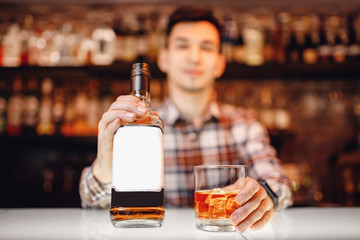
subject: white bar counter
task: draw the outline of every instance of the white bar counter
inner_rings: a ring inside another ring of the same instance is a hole
[[[120,229],[113,227],[110,221],[109,210],[71,209],[64,209],[60,208],[50,209],[0,209],[0,239],[35,239],[40,240],[44,239],[48,240],[55,239],[98,239],[102,240],[113,239],[162,239],[166,240],[175,239],[217,239],[221,240],[232,239],[264,239],[268,240],[275,239],[336,239],[341,240],[356,239],[360,240],[360,207],[354,207],[350,208],[291,208],[276,214],[271,224],[259,231],[253,232],[249,230],[242,234],[234,232],[232,233],[220,233],[206,232],[195,229],[194,209],[165,209],[165,219],[161,228],[144,228]]]

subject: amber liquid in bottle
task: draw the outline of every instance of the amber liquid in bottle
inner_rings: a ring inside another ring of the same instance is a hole
[[[122,124],[115,133],[113,145],[113,161],[111,206],[110,215],[112,224],[116,227],[161,227],[164,216],[164,173],[163,120],[151,112],[150,107],[149,81],[150,77],[149,66],[145,63],[134,63],[132,73],[132,89],[131,94],[143,101],[149,110],[144,117],[137,119],[134,122]]]

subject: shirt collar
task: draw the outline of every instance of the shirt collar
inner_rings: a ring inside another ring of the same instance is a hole
[[[178,109],[173,102],[172,102],[170,98],[167,98],[165,102],[165,106],[166,112],[165,120],[168,124],[173,125],[174,125],[179,121],[186,121],[181,115]],[[214,119],[218,121],[221,117],[222,115],[219,104],[214,98],[209,104],[205,114],[204,115],[203,119],[203,123],[208,121],[212,119]]]

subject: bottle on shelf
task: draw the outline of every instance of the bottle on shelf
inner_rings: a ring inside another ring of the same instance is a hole
[[[151,13],[149,19],[151,28],[149,34],[149,54],[148,58],[150,62],[155,62],[160,51],[165,45],[166,37],[165,39],[166,33],[165,35],[166,24],[167,20],[165,19],[165,15],[157,11]]]
[[[92,64],[97,65],[108,65],[112,63],[114,61],[115,57],[115,44],[116,36],[113,30],[110,26],[108,22],[105,22],[95,29],[94,30],[92,34],[92,39],[94,43],[94,46],[92,50],[91,59]]]
[[[100,108],[102,113],[106,112],[109,108],[112,103],[116,98],[114,99],[112,95],[112,87],[110,82],[104,79],[102,81],[102,86],[100,94]]]
[[[235,62],[239,64],[243,64],[244,62],[244,44],[243,37],[240,31],[239,32],[236,42],[235,40],[234,52],[233,54],[234,62]]]
[[[318,58],[318,54],[317,49],[313,41],[312,37],[310,33],[309,33],[305,35],[305,40],[303,52],[303,60],[305,64],[313,64],[317,63]]]
[[[137,57],[141,59],[144,59],[148,57],[149,53],[150,43],[150,38],[149,40],[150,34],[150,24],[149,20],[147,16],[143,14],[139,14],[137,17],[138,25],[138,30],[136,34],[137,44]]]
[[[122,60],[126,62],[131,62],[135,60],[137,56],[138,51],[137,50],[136,39],[136,35],[138,23],[136,17],[136,15],[132,13],[129,13],[124,16],[123,28],[124,34],[123,46],[125,47],[122,50]]]
[[[227,62],[233,62],[234,60],[234,43],[236,39],[237,33],[237,28],[236,23],[233,19],[229,18],[225,18],[224,23],[224,29],[223,40],[221,48],[222,48],[222,53],[223,53],[225,57]]]
[[[53,120],[53,94],[52,96],[53,90],[53,80],[50,78],[46,78],[42,81],[41,88],[41,93],[42,93],[40,105],[39,117],[39,121],[36,130],[37,134],[41,136],[42,135],[53,135],[55,132],[55,128]]]
[[[119,62],[122,61],[123,57],[123,53],[124,45],[125,34],[123,28],[123,20],[121,15],[117,15],[119,16],[115,16],[112,22],[112,28],[115,34],[115,47],[114,60]]]
[[[33,29],[33,25],[34,19],[32,15],[31,14],[27,14],[24,18],[24,22],[22,28],[22,29],[19,34],[19,37],[21,41],[21,55],[20,53],[21,65],[24,66],[29,65],[29,39],[32,33]]]
[[[326,30],[325,24],[325,20],[323,16],[320,16],[319,36],[319,44],[317,50],[318,50],[319,62],[324,62],[322,63],[330,62],[332,61],[333,49],[330,43],[329,44],[328,36]]]
[[[6,131],[9,136],[17,136],[21,135],[22,131],[22,116],[24,105],[24,97],[22,91],[23,86],[23,82],[20,76],[15,76],[12,83],[12,92],[10,95],[7,106],[7,122]]]
[[[79,34],[78,32],[79,38],[79,44],[76,54],[77,52],[76,58],[79,65],[84,66],[90,65],[92,57],[91,58],[92,51],[93,53],[94,44],[91,38],[92,30],[87,24],[83,23],[82,23],[80,24],[79,25]]]
[[[152,113],[150,109],[150,99],[149,88],[150,72],[148,64],[144,63],[134,63],[132,71],[132,79],[131,94],[137,97],[147,106],[148,110],[144,117],[136,119],[134,122],[122,124],[115,133],[113,145],[112,186],[111,207],[110,214],[112,224],[116,227],[161,227],[164,215],[164,165],[163,132],[164,123],[162,119]]]
[[[340,33],[336,34],[334,46],[333,57],[334,61],[338,63],[344,63],[346,60],[347,50],[346,46],[341,38]]]
[[[46,29],[43,31],[40,37],[37,41],[36,46],[38,49],[39,56],[38,54],[37,64],[40,66],[55,66],[59,64],[60,56],[60,46],[57,41],[58,37],[60,36],[58,31],[57,28],[57,24],[52,20],[51,20],[47,22],[47,24]]]
[[[59,52],[59,58],[58,65],[65,66],[76,66],[80,65],[80,62],[77,56],[78,52],[79,47],[80,49],[79,38],[78,33],[74,31],[74,23],[70,21],[68,21],[63,24],[60,32],[58,36],[57,37],[56,45],[58,46]]]
[[[0,67],[3,66],[3,40],[5,33],[6,29],[6,25],[3,19],[1,17],[0,20]]]
[[[261,25],[259,21],[253,16],[248,19],[243,31],[244,42],[245,56],[245,64],[249,66],[259,66],[263,64],[264,62],[263,48],[264,46],[264,38]]]
[[[101,111],[100,94],[99,95],[100,82],[96,79],[92,79],[91,81],[90,79],[88,91],[89,92],[88,96],[87,113],[87,119],[86,121],[89,128],[89,130],[88,134],[91,135],[97,135],[98,131],[98,123],[102,113]]]
[[[78,86],[78,88],[76,96],[74,102],[75,112],[75,116],[73,126],[73,134],[76,136],[88,136],[89,134],[89,130],[87,122],[88,108],[88,96],[87,96],[85,88],[82,86]]]
[[[275,42],[274,35],[273,31],[269,28],[266,28],[264,34],[265,35],[264,40],[264,61],[267,63],[271,63],[275,62],[276,58],[275,54]]]
[[[26,135],[35,135],[36,133],[36,127],[38,123],[39,113],[39,105],[40,107],[38,84],[37,80],[35,77],[31,77],[28,81],[26,93],[24,99],[23,123],[23,133]]]
[[[347,21],[348,27],[347,34],[348,38],[347,51],[347,60],[351,62],[355,62],[360,60],[360,43],[359,38],[356,31],[354,22],[355,20],[353,16],[349,16],[348,19],[348,23]]]
[[[274,39],[274,47],[275,55],[274,55],[276,63],[280,64],[284,64],[289,62],[287,56],[288,41],[290,37],[290,17],[289,13],[284,12],[277,15],[277,16],[274,20],[274,31],[273,35]]]
[[[61,127],[64,122],[65,108],[65,91],[63,86],[58,84],[55,84],[54,91],[54,97],[53,114],[53,118],[55,130],[55,134],[57,135],[61,135]]]
[[[28,46],[28,64],[32,66],[36,66],[39,65],[39,61],[41,54],[42,49],[43,49],[46,42],[42,37],[43,29],[42,25],[40,21],[34,18],[34,23],[33,28],[29,35],[27,48]]]
[[[298,43],[297,40],[297,39],[294,33],[293,32],[290,36],[290,38],[287,46],[286,55],[287,63],[299,63],[301,58],[300,56],[301,52],[301,48]]]
[[[8,101],[7,96],[6,81],[4,80],[0,80],[0,135],[4,135],[6,130],[6,113],[7,103]]]
[[[13,23],[8,26],[7,32],[3,38],[2,62],[2,65],[6,67],[16,67],[20,66],[21,62],[21,40],[19,37],[20,31],[20,27],[18,23]]]
[[[64,114],[64,118],[63,122],[61,126],[61,134],[64,136],[71,136],[75,135],[74,132],[73,127],[75,120],[75,101],[77,92],[76,91],[77,88],[75,83],[68,83],[65,87],[65,93],[66,91],[65,97]]]

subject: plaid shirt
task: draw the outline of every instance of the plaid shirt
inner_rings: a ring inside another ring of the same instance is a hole
[[[265,180],[279,198],[277,209],[282,209],[292,204],[291,193],[289,189],[288,180],[285,176],[284,171],[279,164],[274,148],[270,145],[267,131],[257,120],[252,112],[241,108],[212,101],[203,119],[203,123],[200,128],[196,128],[182,117],[173,103],[168,99],[156,110],[165,122],[164,133],[165,179],[165,205],[173,207],[191,207],[194,203],[194,187],[193,166],[204,164],[243,164],[247,166],[247,175],[257,180]],[[103,184],[94,178],[91,167],[87,167],[83,171],[80,183],[80,193],[83,207],[110,207],[111,184]]]

